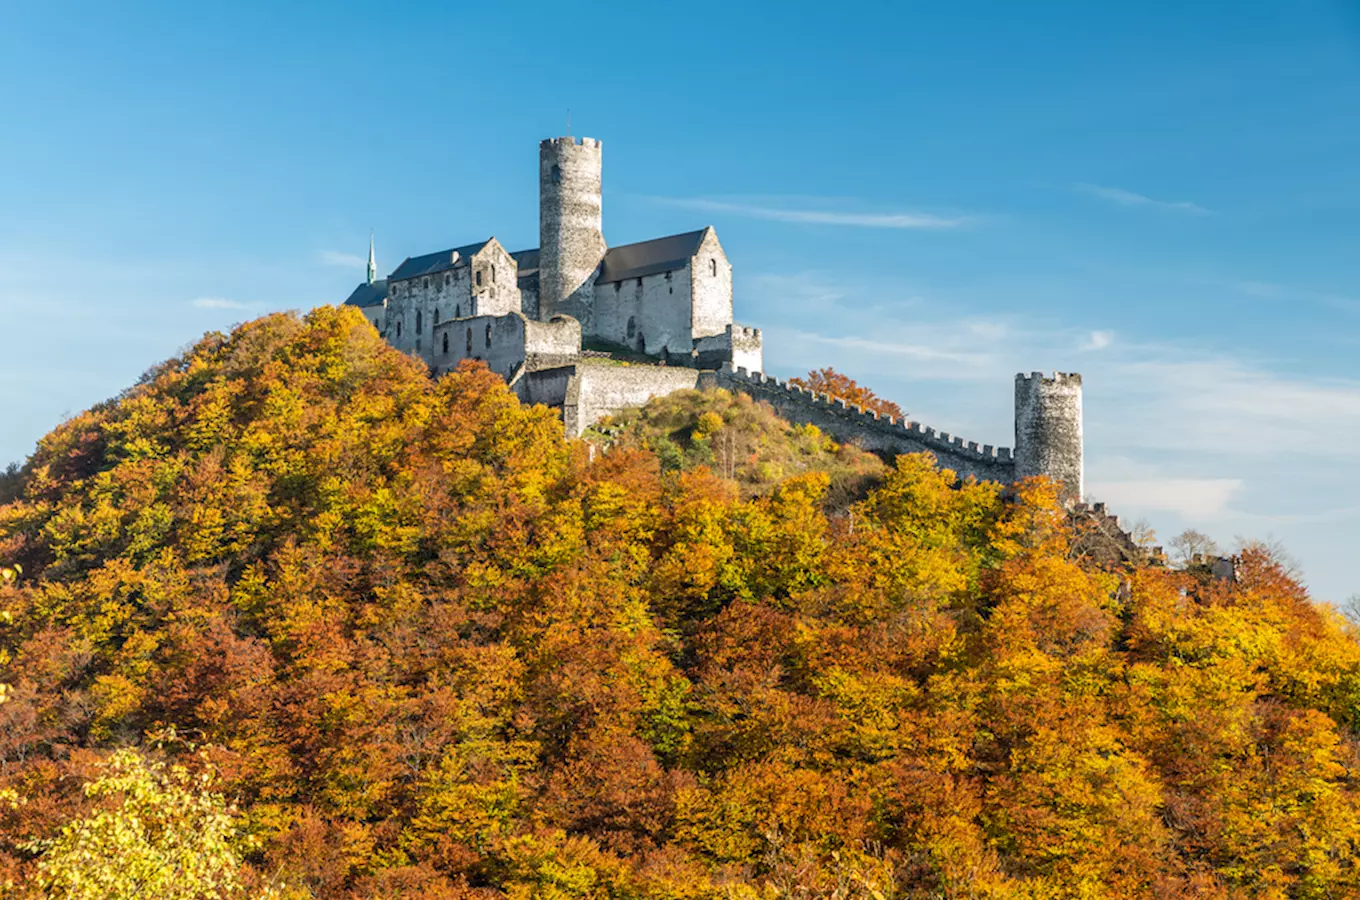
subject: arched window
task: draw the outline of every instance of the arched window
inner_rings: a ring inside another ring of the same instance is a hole
[[[469,355],[472,351],[473,336],[472,338],[472,329],[468,327],[466,335],[466,350]]]
[[[485,331],[485,342],[487,347],[489,348],[491,344],[492,331],[492,327],[490,323],[487,323]]]
[[[432,324],[436,326],[440,323],[440,314],[437,306],[433,311],[433,315]]]
[[[554,164],[551,169],[551,180],[553,184],[560,184],[562,180],[562,174],[560,165]]]
[[[483,282],[483,274],[480,270],[476,272],[475,281],[476,285],[480,287]]]
[[[716,277],[718,273],[717,270],[717,262],[716,258],[710,260],[711,270],[711,276]]]
[[[449,353],[449,340],[447,330],[442,337],[442,352],[445,356]]]
[[[415,329],[418,335],[423,333],[423,319],[421,310],[416,312],[416,322]]]
[[[636,328],[635,317],[630,317],[627,323],[626,333],[628,339],[632,339],[634,337]]]
[[[496,268],[494,264],[490,268],[491,274],[491,281],[493,284],[496,283]]]
[[[638,332],[637,336],[636,347],[639,352],[645,352],[645,338],[642,332]]]
[[[461,311],[461,305],[457,305],[455,312],[455,318],[462,318]]]
[[[396,333],[398,338],[402,337],[402,321],[399,317],[396,323]]]

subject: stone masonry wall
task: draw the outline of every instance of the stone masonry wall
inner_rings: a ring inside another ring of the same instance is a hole
[[[479,252],[471,258],[466,276],[473,299],[473,303],[467,314],[486,315],[501,315],[522,310],[515,260],[494,238]]]
[[[690,330],[690,267],[670,272],[659,273],[594,286],[593,320],[586,332],[611,343],[657,356],[666,352],[673,356],[688,357],[692,348]]]
[[[760,329],[733,323],[725,327],[724,333],[697,338],[694,342],[693,364],[700,369],[720,369],[727,362],[735,369],[744,368],[749,372],[763,372],[763,342]]]
[[[491,370],[509,380],[526,359],[525,320],[521,313],[511,313],[503,316],[479,316],[445,321],[435,328],[431,340],[433,351],[432,368],[441,373],[456,367],[464,359],[476,359],[485,361]]]
[[[1062,482],[1064,500],[1081,500],[1084,488],[1082,401],[1082,377],[1074,373],[1057,373],[1049,378],[1036,371],[1030,375],[1017,374],[1015,387],[1016,478],[1021,478],[1043,474]]]
[[[645,405],[650,398],[664,396],[679,390],[696,387],[700,374],[697,370],[680,367],[614,364],[607,361],[585,359],[575,365],[567,386],[563,406],[564,429],[569,437],[577,437],[588,427],[606,416]]]
[[[719,371],[701,373],[699,387],[720,387],[742,392],[770,404],[782,417],[799,424],[813,424],[842,442],[853,443],[867,450],[895,455],[928,451],[935,454],[941,466],[953,470],[961,476],[971,475],[979,479],[1007,483],[1015,481],[1015,465],[1010,449],[976,444],[913,422],[904,422],[853,406],[824,394],[818,395],[794,385],[745,370],[726,367]]]
[[[523,316],[524,352],[526,362],[531,366],[546,367],[573,363],[579,357],[581,349],[581,327],[573,317],[559,315],[546,322],[538,322]]]
[[[576,139],[565,137],[540,142],[539,182],[540,196],[539,318],[546,318],[562,313],[574,316],[588,328],[589,305],[593,297],[593,277],[606,249],[602,228],[602,149],[600,141],[588,138]]]
[[[693,292],[691,306],[692,311],[689,330],[693,338],[721,334],[733,320],[733,288],[732,267],[712,227],[707,227],[698,251],[691,262]]]
[[[479,253],[450,270],[403,280],[389,284],[389,304],[386,319],[386,338],[398,349],[418,355],[433,367],[443,366],[442,339],[434,334],[434,330],[451,319],[487,315],[497,315],[519,310],[521,305],[514,260],[496,240],[492,239]]]

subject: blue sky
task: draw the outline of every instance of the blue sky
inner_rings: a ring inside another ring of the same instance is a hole
[[[925,423],[984,442],[1010,444],[1012,376],[1018,371],[1069,369],[1085,374],[1088,494],[1167,537],[1193,526],[1230,545],[1236,536],[1278,538],[1298,558],[1317,597],[1336,601],[1360,590],[1353,547],[1360,534],[1360,372],[1360,3],[1319,0],[1285,2],[756,4],[90,3],[9,1],[0,10],[0,313],[6,320],[0,364],[0,460],[21,460],[60,419],[115,393],[199,335],[272,310],[340,302],[360,277],[370,227],[376,231],[380,264],[494,235],[513,250],[537,244],[536,141],[566,129],[605,141],[605,237],[616,244],[714,224],[735,267],[737,317],[765,329],[767,369],[781,377],[832,364],[890,396]]]

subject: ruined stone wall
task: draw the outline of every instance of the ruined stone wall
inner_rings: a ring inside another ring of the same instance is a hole
[[[387,325],[387,338],[396,348],[419,356],[432,366],[438,363],[432,331],[441,323],[455,317],[473,315],[467,267],[459,267],[451,271],[394,282],[389,286],[389,310]]]
[[[479,252],[471,257],[465,277],[472,297],[470,315],[500,315],[522,311],[522,302],[518,285],[517,265],[513,257],[496,241],[492,240]]]
[[[1018,374],[1015,383],[1015,400],[1016,478],[1045,475],[1064,484],[1063,499],[1069,501],[1082,500],[1084,487],[1082,388],[1081,375],[1073,373],[1056,373],[1051,378],[1037,371],[1029,375]]]
[[[588,327],[589,306],[593,298],[593,278],[606,250],[602,229],[602,143],[596,139],[561,137],[540,142],[539,167],[540,203],[539,318],[549,318],[560,313],[574,316]]]
[[[655,356],[661,356],[664,352],[674,357],[687,357],[692,350],[690,304],[691,272],[689,267],[666,273],[658,273],[594,286],[593,312],[587,333],[593,337]]]
[[[576,364],[567,383],[563,405],[563,417],[566,434],[570,437],[577,437],[588,427],[608,415],[643,406],[653,397],[665,396],[678,390],[696,387],[700,373],[694,369],[679,367],[639,365],[619,365],[609,361],[584,359]]]
[[[454,368],[464,359],[484,360],[492,370],[509,381],[526,360],[526,319],[521,313],[515,312],[499,316],[479,316],[445,321],[435,328],[431,340],[431,367],[440,374]]]
[[[527,365],[542,367],[574,363],[579,357],[581,349],[581,325],[572,317],[559,315],[546,322],[538,322],[523,316],[524,344],[524,354]]]
[[[730,363],[734,369],[744,368],[749,372],[763,371],[763,342],[760,329],[730,322],[722,334],[700,337],[695,340],[693,362],[700,369],[718,369]]]
[[[978,479],[1009,483],[1015,480],[1015,465],[1010,449],[977,444],[914,422],[904,422],[853,406],[824,394],[818,395],[797,386],[746,370],[725,367],[719,371],[701,373],[700,387],[716,386],[742,392],[768,403],[784,418],[794,423],[815,425],[841,442],[853,443],[866,450],[893,455],[928,451],[935,454],[941,466],[964,476],[972,475]]]
[[[732,268],[717,238],[715,230],[709,227],[691,264],[692,301],[689,305],[691,314],[689,329],[693,338],[722,334],[733,321],[733,289]]]

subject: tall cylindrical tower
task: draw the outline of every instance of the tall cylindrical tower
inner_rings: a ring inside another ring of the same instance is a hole
[[[593,301],[592,277],[606,250],[602,229],[602,148],[599,139],[561,137],[542,141],[540,145],[540,253],[539,262],[540,318],[546,321],[556,314],[563,313],[581,318],[588,313]]]
[[[1052,378],[1037,371],[1029,375],[1017,374],[1015,386],[1015,474],[1017,479],[1043,474],[1060,483],[1062,499],[1067,503],[1082,500],[1084,486],[1082,391],[1082,375],[1074,373],[1056,373]]]

